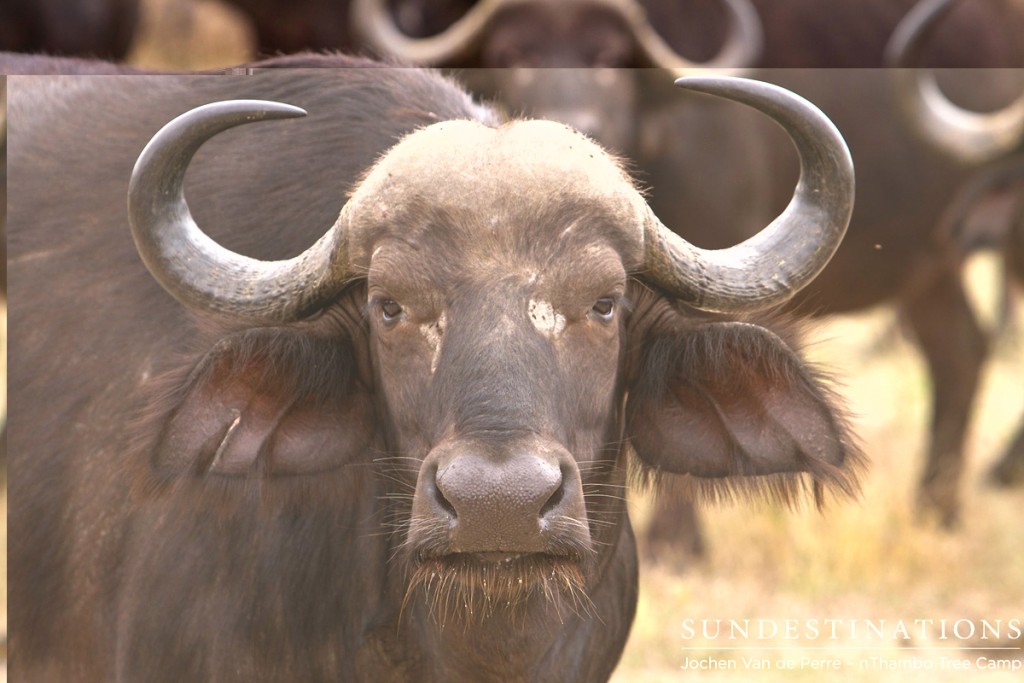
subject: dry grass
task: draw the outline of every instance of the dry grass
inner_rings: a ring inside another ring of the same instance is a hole
[[[811,620],[838,619],[903,620],[923,619],[1024,620],[1024,528],[1020,521],[1024,491],[997,491],[984,484],[985,473],[1002,451],[1019,419],[1024,395],[1020,380],[1024,354],[1024,338],[1004,339],[989,367],[969,442],[969,465],[964,488],[965,521],[961,532],[949,533],[916,519],[911,503],[923,453],[928,406],[928,382],[921,359],[906,341],[889,339],[873,353],[867,351],[892,328],[894,315],[888,310],[831,321],[821,329],[811,353],[816,359],[840,370],[864,445],[873,460],[860,503],[831,506],[824,514],[739,505],[706,510],[706,531],[711,548],[706,561],[681,573],[664,566],[642,568],[640,606],[632,637],[613,681],[744,680],[820,680],[825,674],[799,665],[802,658],[837,658],[846,665],[828,680],[857,681],[903,681],[1022,680],[1020,672],[978,670],[977,657],[999,657],[999,653],[939,648],[950,644],[918,637],[910,644],[848,635],[842,627],[836,639],[801,640],[741,638],[731,644],[751,650],[721,650],[722,640],[684,639],[683,619]],[[686,656],[733,659],[737,670],[681,671]],[[872,657],[936,667],[932,670],[912,672],[860,668]],[[942,668],[942,657],[967,659],[972,667],[968,672]],[[742,658],[769,657],[768,671],[746,669]],[[983,264],[972,273],[982,286],[991,284],[992,264]],[[641,527],[650,502],[639,499],[634,506]],[[1024,653],[1019,649],[1000,653],[1024,666]],[[798,667],[789,671],[776,666],[780,657],[796,661]],[[1020,649],[1024,641],[1000,643]],[[756,644],[780,649],[753,649]]]

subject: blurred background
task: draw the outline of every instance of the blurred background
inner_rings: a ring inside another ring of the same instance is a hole
[[[834,374],[871,464],[859,501],[792,510],[745,501],[692,508],[638,489],[629,504],[642,547],[641,593],[638,617],[614,681],[739,680],[819,680],[823,675],[808,665],[789,670],[682,671],[687,658],[838,658],[845,666],[829,680],[890,681],[1021,680],[1024,640],[907,643],[853,637],[794,643],[779,636],[729,651],[718,642],[684,638],[684,620],[929,619],[1024,619],[1024,491],[1018,485],[1024,471],[1007,469],[1004,485],[996,487],[993,469],[1006,463],[1024,414],[1024,339],[1018,307],[1020,235],[1024,233],[1021,140],[983,158],[956,159],[956,196],[942,190],[942,235],[923,234],[913,247],[935,240],[934,250],[952,259],[967,302],[972,339],[988,350],[977,354],[977,377],[960,363],[961,345],[922,356],[925,325],[913,323],[916,301],[902,292],[833,305],[823,296],[797,312],[808,315],[807,355]],[[670,2],[641,2],[658,37],[622,47],[613,31],[592,47],[566,52],[564,34],[546,38],[543,46],[517,43],[493,27],[489,40],[425,57],[424,62],[450,68],[471,87],[510,112],[562,118],[627,155],[656,202],[665,202],[661,151],[675,149],[662,132],[670,127],[733,125],[731,113],[695,122],[663,100],[674,96],[665,70],[680,72],[693,60],[742,71],[751,67],[881,68],[897,25],[917,3],[912,0],[756,0],[760,28],[726,51],[718,50],[743,11],[709,0]],[[201,0],[143,0],[117,5],[122,21],[102,43],[69,53],[110,56],[136,68],[167,70],[218,69],[307,47],[394,56],[386,45],[365,39],[347,25],[350,3]],[[1024,0],[959,1],[933,32],[921,54],[906,57],[905,66],[1003,68],[942,79],[959,105],[986,111],[1009,106],[1023,89]],[[929,488],[921,483],[927,454],[936,449],[932,420],[935,384],[945,365],[955,369],[946,384],[977,384],[959,410],[971,414],[962,434],[962,472]],[[759,198],[738,207],[735,197],[694,197],[743,213],[741,223],[753,225],[778,211],[773,184],[790,185],[796,171],[789,167],[770,180],[729,167],[724,172],[743,179],[744,195]],[[410,37],[440,34],[475,3],[443,0],[428,13],[414,0],[387,2],[393,22]],[[740,118],[743,132],[700,154],[764,160],[775,153],[744,141],[773,134]],[[565,81],[501,76],[470,70],[472,66],[582,66]],[[20,0],[6,0],[0,12],[0,43],[5,49],[54,50],[28,40],[28,29],[12,32]],[[655,67],[619,80],[589,69],[608,67]],[[962,333],[953,310],[936,324],[936,337]],[[597,93],[585,108],[549,99],[554,90],[571,93],[575,104]],[[906,113],[887,99],[885,111],[871,113],[888,123]],[[929,166],[888,164],[876,166],[921,175]],[[969,673],[942,667],[952,657],[970,660]],[[901,670],[860,664],[873,658],[904,664]],[[817,77],[843,89],[845,71]],[[343,23],[318,33],[310,29],[336,15]],[[886,277],[869,269],[859,274],[865,283]],[[587,83],[587,93],[567,88],[566,83]],[[701,206],[707,221],[726,219]],[[908,123],[906,137],[927,135]],[[858,186],[886,181],[858,176]],[[994,670],[979,669],[979,657],[994,664]],[[75,33],[91,19],[65,25]],[[693,170],[670,168],[669,178]],[[66,0],[56,8],[88,5]],[[289,18],[274,11],[291,4]],[[884,242],[871,232],[872,248]],[[924,188],[919,200],[933,200]]]

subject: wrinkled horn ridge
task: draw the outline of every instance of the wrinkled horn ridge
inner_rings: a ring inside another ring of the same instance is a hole
[[[465,15],[441,34],[424,38],[414,38],[403,34],[395,23],[386,0],[354,0],[351,9],[352,24],[368,44],[372,45],[385,56],[392,55],[415,65],[444,65],[467,54],[482,37],[495,15],[504,8],[519,4],[528,4],[529,0],[480,0]],[[756,10],[749,0],[722,0],[730,22],[730,33],[719,53],[706,63],[695,63],[676,53],[651,26],[642,7],[634,0],[589,0],[594,4],[599,4],[618,14],[629,27],[644,57],[655,66],[684,72],[701,68],[726,68],[741,69],[751,67],[760,56],[763,40],[761,25]]]
[[[722,250],[705,250],[690,244],[668,229],[651,212],[645,229],[646,272],[654,282],[686,303],[703,310],[734,313],[762,309],[784,302],[814,278],[829,261],[845,235],[854,202],[854,174],[852,160],[842,136],[828,118],[808,101],[778,86],[754,80],[735,78],[704,77],[679,79],[678,86],[747,104],[777,121],[792,139],[800,160],[800,175],[794,195],[785,210],[763,230],[740,244]]]
[[[218,245],[195,224],[185,200],[183,186],[188,165],[198,148],[213,136],[234,126],[257,121],[305,116],[304,110],[287,104],[255,100],[233,100],[209,104],[188,111],[164,126],[148,143],[136,163],[129,186],[128,211],[133,236],[139,254],[154,278],[174,297],[190,308],[261,322],[280,322],[297,319],[316,310],[346,282],[347,256],[343,233],[337,224],[309,249],[292,259],[269,262],[242,256]]]
[[[925,139],[948,154],[967,163],[978,163],[996,158],[1012,151],[1024,140],[1024,94],[1001,110],[989,113],[972,112],[955,105],[943,94],[930,70],[923,68],[927,45],[938,26],[957,0],[922,0],[907,15],[896,28],[886,50],[886,61],[891,68],[892,80],[899,100],[911,122]]]

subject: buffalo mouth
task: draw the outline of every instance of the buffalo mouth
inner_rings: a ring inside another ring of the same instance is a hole
[[[419,556],[414,566],[405,599],[406,606],[414,594],[422,595],[432,619],[442,627],[450,623],[469,624],[496,616],[521,617],[533,606],[553,611],[560,622],[570,615],[582,616],[592,613],[593,605],[586,591],[586,562],[583,556],[576,554],[557,554],[538,552],[515,552],[489,551]]]

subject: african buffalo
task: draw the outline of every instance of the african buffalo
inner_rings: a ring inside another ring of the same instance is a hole
[[[527,121],[502,123],[441,76],[417,70],[348,69],[215,77],[11,78],[9,83],[11,328],[10,661],[12,678],[36,681],[597,681],[607,679],[622,650],[635,608],[637,560],[622,492],[630,459],[652,474],[681,474],[699,491],[793,497],[801,491],[852,493],[860,457],[826,386],[783,338],[754,323],[754,312],[785,300],[817,274],[840,242],[852,206],[852,167],[841,137],[818,111],[779,88],[743,80],[697,79],[686,86],[750,104],[784,126],[800,152],[804,170],[790,206],[755,239],[720,253],[694,248],[664,228],[617,162],[594,143],[559,123]],[[239,123],[299,116],[305,107],[309,118],[226,131]]]
[[[966,110],[946,98],[932,73],[922,68],[928,46],[945,23],[956,4],[956,0],[930,0],[921,3],[917,11],[902,24],[890,47],[889,61],[898,68],[891,72],[898,97],[911,126],[923,140],[975,171],[971,182],[957,206],[952,220],[955,230],[961,231],[972,210],[991,193],[1017,187],[1019,195],[1024,187],[1024,93],[1000,110],[985,113]],[[1017,199],[1016,212],[996,242],[1003,252],[1007,275],[1024,284],[1024,195]],[[1003,457],[992,470],[992,480],[1003,485],[1024,482],[1024,426],[1022,426]]]

